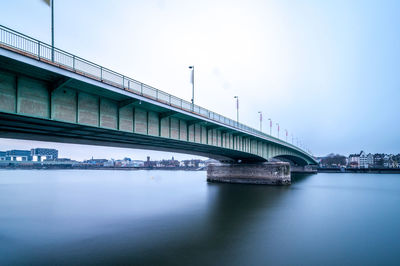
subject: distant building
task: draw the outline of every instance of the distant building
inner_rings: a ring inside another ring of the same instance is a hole
[[[147,156],[147,159],[144,163],[144,167],[149,168],[157,167],[158,161],[152,161],[150,160],[150,156]]]
[[[89,160],[85,160],[84,163],[89,164],[95,166],[103,166],[104,164],[105,163],[109,161],[106,159],[95,159],[93,158]]]
[[[40,162],[46,160],[57,160],[58,158],[58,150],[54,149],[40,148],[34,148],[36,149],[31,149],[31,155],[32,161],[36,161]]]
[[[354,168],[358,168],[360,164],[360,155],[358,154],[350,154],[348,159],[348,163],[350,167]]]
[[[397,168],[397,161],[394,160],[395,156],[391,154],[390,156],[389,154],[388,167],[389,168]]]
[[[386,154],[383,156],[383,167],[388,168],[390,167],[390,164],[391,156]]]
[[[11,150],[6,152],[6,160],[11,161],[30,161],[31,159],[31,152],[28,150]]]
[[[374,164],[373,162],[374,166],[375,167],[379,168],[384,167],[384,158],[385,154],[377,154],[379,153],[373,155]]]
[[[150,160],[150,156],[147,156],[147,159],[145,163],[144,164],[145,167],[152,167],[152,164]]]
[[[183,167],[194,168],[192,167],[196,168],[203,167],[207,164],[201,160],[197,159],[192,159],[190,160],[183,160],[179,165]],[[182,163],[183,161],[183,165]]]
[[[173,156],[171,160],[162,160],[157,163],[157,167],[178,167],[180,166],[180,162],[174,159],[174,158]]]
[[[103,163],[103,166],[106,167],[114,167],[115,163],[113,159],[109,160],[108,161]]]
[[[140,160],[132,160],[132,166],[135,167],[144,167],[144,161]]]
[[[369,167],[367,165],[367,156],[365,152],[363,151],[361,151],[359,155],[359,168],[365,168]]]
[[[362,168],[367,168],[372,167],[372,166],[374,162],[374,158],[372,154],[371,153],[367,154],[363,151],[361,151],[359,157],[359,162],[360,160],[359,167]]]
[[[400,154],[398,154],[392,157],[393,161],[394,159],[395,164],[395,168],[400,168]]]

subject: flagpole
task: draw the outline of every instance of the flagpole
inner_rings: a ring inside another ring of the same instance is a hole
[[[52,43],[52,62],[54,62],[54,0],[51,0],[51,27]]]

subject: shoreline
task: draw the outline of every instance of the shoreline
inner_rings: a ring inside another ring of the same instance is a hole
[[[145,170],[166,170],[170,171],[174,170],[191,171],[204,171],[207,169],[204,167],[146,167],[107,167],[95,165],[83,165],[61,164],[17,164],[12,163],[10,164],[0,164],[0,170],[122,170],[126,171]]]
[[[350,168],[346,169],[336,168],[318,168],[317,171],[319,173],[363,173],[386,174],[400,174],[400,168]]]

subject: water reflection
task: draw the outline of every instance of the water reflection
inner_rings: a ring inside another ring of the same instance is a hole
[[[291,173],[291,178],[292,184],[297,184],[307,180],[309,178],[314,175],[316,174],[304,173]]]
[[[69,172],[27,171],[22,173],[15,170],[11,177],[0,174],[0,265],[210,265],[334,265],[342,264],[344,259],[351,265],[394,264],[400,260],[397,250],[400,231],[395,222],[400,218],[396,208],[400,201],[400,178],[386,176],[329,174],[325,175],[294,175],[292,186],[277,187],[229,184],[205,183],[205,172],[167,172],[159,171],[121,172],[83,171]],[[385,193],[390,189],[396,193]],[[356,185],[359,189],[349,189]]]
[[[194,206],[193,210],[187,209],[166,215],[155,215],[151,218],[119,222],[108,226],[119,229],[109,234],[99,232],[97,236],[53,247],[49,247],[41,254],[32,257],[30,261],[39,265],[56,263],[69,265],[78,263],[89,264],[106,264],[165,265],[208,265],[235,264],[235,260],[242,256],[239,250],[242,242],[246,242],[247,233],[254,228],[254,224],[271,207],[288,191],[289,187],[272,187],[241,185],[219,184],[207,184],[206,204],[200,207]]]

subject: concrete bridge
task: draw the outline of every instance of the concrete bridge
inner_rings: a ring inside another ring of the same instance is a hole
[[[303,166],[316,163],[315,159],[307,152],[293,145],[196,105],[74,55],[56,48],[8,28],[0,25],[0,137],[97,145],[101,145],[177,152],[198,155],[216,159],[222,162],[232,164],[260,163],[277,159],[291,162],[295,165]]]

